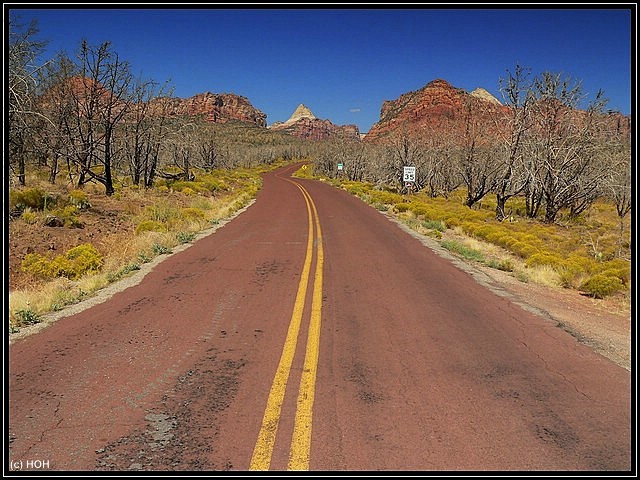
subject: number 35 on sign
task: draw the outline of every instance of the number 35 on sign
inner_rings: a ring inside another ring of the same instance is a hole
[[[414,166],[404,166],[403,175],[403,181],[406,182],[414,182],[415,180],[416,171],[416,167]]]

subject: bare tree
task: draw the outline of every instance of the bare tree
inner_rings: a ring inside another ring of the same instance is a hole
[[[496,208],[496,219],[502,221],[508,216],[505,209],[506,203],[509,199],[523,192],[527,185],[527,180],[524,157],[528,131],[531,127],[531,119],[530,110],[533,100],[533,94],[528,77],[530,71],[517,64],[514,73],[507,71],[507,77],[500,80],[501,90],[505,104],[508,108],[508,113],[505,117],[506,131],[506,137],[502,154],[498,157],[499,163],[499,172],[496,180],[495,191],[497,203]]]
[[[622,142],[612,153],[610,165],[604,178],[604,182],[605,188],[604,197],[609,199],[614,203],[619,220],[619,235],[617,256],[622,257],[623,245],[629,241],[625,239],[625,218],[631,210],[632,206],[631,156],[629,147]]]
[[[153,185],[157,172],[161,145],[167,132],[168,118],[168,111],[170,107],[171,89],[166,86],[160,86],[154,82],[137,79],[132,90],[132,105],[125,120],[122,137],[125,145],[125,155],[128,159],[127,166],[128,173],[134,185],[143,184],[145,188],[149,188]]]
[[[169,134],[164,143],[164,147],[168,155],[168,165],[174,170],[178,169],[178,173],[169,172],[165,170],[158,172],[158,176],[166,179],[179,180],[192,180],[195,178],[192,169],[193,164],[198,148],[198,144],[199,128],[197,123],[186,119],[173,123]]]
[[[72,153],[71,161],[76,168],[78,187],[89,181],[96,181],[104,185],[106,194],[111,196],[114,192],[112,169],[114,162],[115,135],[118,127],[131,107],[131,98],[130,89],[133,79],[128,63],[120,60],[119,56],[112,50],[110,42],[105,42],[97,47],[90,46],[86,41],[82,41],[78,57],[79,63],[78,68],[79,76],[72,79],[65,84],[65,95],[72,99],[73,110],[65,123],[65,130]]]
[[[211,170],[219,167],[220,163],[220,151],[216,137],[215,130],[210,126],[206,126],[209,128],[204,128],[204,137],[198,146],[199,167],[207,170]]]
[[[489,139],[487,120],[488,116],[484,114],[486,107],[482,101],[467,94],[464,101],[462,146],[458,150],[458,171],[467,189],[467,196],[464,204],[471,207],[494,189],[498,170],[494,148]]]
[[[586,112],[582,112],[577,108],[584,99],[580,82],[575,82],[558,74],[545,72],[533,82],[536,101],[533,107],[536,125],[537,143],[535,159],[540,169],[539,185],[543,194],[545,210],[545,222],[552,223],[561,209],[573,207],[575,212],[582,210],[596,198],[599,172],[596,150],[598,143],[594,141],[598,123],[596,120],[606,102],[600,91],[590,104]]]
[[[459,139],[458,135],[454,133],[455,129],[454,124],[451,119],[447,118],[424,126],[421,133],[420,146],[422,153],[416,166],[416,177],[420,190],[425,190],[428,195],[432,197],[442,196],[446,198],[461,184],[461,178],[456,172],[457,168],[456,159],[457,143]]]
[[[60,170],[60,164],[62,160],[68,158],[71,151],[65,131],[65,125],[73,111],[72,98],[66,94],[66,85],[77,73],[76,66],[65,53],[61,52],[51,61],[47,63],[40,76],[43,93],[38,99],[38,108],[47,119],[47,121],[42,121],[38,133],[39,143],[49,169],[49,181],[54,184]]]
[[[39,32],[36,21],[32,21],[26,28],[15,15],[10,12],[9,19],[9,45],[7,54],[8,68],[8,83],[7,83],[9,110],[8,124],[9,128],[9,165],[12,171],[16,171],[19,184],[26,185],[26,159],[29,153],[30,144],[37,120],[47,120],[35,109],[35,99],[37,92],[37,74],[41,67],[36,64],[36,60],[46,45],[45,41],[40,41],[35,38]]]

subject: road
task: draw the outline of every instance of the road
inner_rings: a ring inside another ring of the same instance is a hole
[[[128,470],[255,471],[631,471],[631,373],[593,351],[550,322],[498,296],[355,197],[319,181],[290,178],[294,165],[267,174],[255,203],[225,226],[158,264],[140,283],[116,294],[107,301],[60,320],[40,332],[12,343],[9,348],[9,458],[4,470],[97,471]]]

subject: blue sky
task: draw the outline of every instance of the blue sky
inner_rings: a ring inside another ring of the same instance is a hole
[[[342,125],[355,123],[364,134],[378,120],[382,102],[420,88],[438,77],[467,92],[481,86],[502,101],[498,81],[518,64],[530,68],[535,75],[548,70],[582,81],[584,93],[590,98],[603,88],[610,109],[630,114],[635,95],[635,72],[632,68],[632,27],[636,13],[631,3],[624,8],[545,7],[531,4],[529,8],[443,4],[439,7],[412,5],[337,9],[317,4],[312,8],[284,8],[275,4],[254,4],[253,8],[239,4],[184,7],[159,3],[159,7],[124,8],[122,4],[108,4],[83,10],[62,4],[40,8],[17,3],[9,5],[25,23],[36,18],[40,32],[38,38],[50,42],[45,56],[51,57],[61,49],[73,55],[84,38],[93,46],[109,40],[120,57],[129,62],[134,73],[159,82],[170,81],[176,96],[186,98],[202,92],[233,93],[247,97],[253,106],[267,114],[267,124],[286,120],[302,102],[318,117]]]

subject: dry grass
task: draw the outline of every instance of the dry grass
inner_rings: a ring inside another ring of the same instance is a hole
[[[261,185],[260,173],[283,164],[279,163],[267,168],[242,169],[238,172],[230,171],[218,171],[218,184],[230,187],[213,195],[195,195],[170,191],[167,187],[149,190],[124,187],[118,190],[111,200],[117,208],[118,215],[129,217],[134,224],[153,218],[167,227],[165,232],[146,231],[139,234],[129,233],[116,233],[99,236],[94,242],[97,248],[104,253],[104,263],[100,272],[85,276],[75,281],[64,278],[35,282],[28,288],[10,290],[9,295],[9,327],[14,329],[24,324],[24,312],[28,312],[33,318],[78,302],[134,271],[160,254],[170,252],[173,248],[230,216],[248,204],[255,196]],[[98,186],[88,185],[84,191],[100,196],[104,194]],[[36,184],[43,181],[34,175],[28,180]],[[57,185],[62,192],[70,190],[70,186]]]
[[[335,186],[344,189],[377,208],[394,216],[419,233],[433,237],[468,260],[479,262],[491,267],[510,271],[518,280],[547,286],[579,289],[583,282],[594,275],[604,275],[617,282],[616,277],[622,282],[622,290],[615,292],[616,296],[629,296],[631,287],[629,279],[630,259],[630,215],[625,216],[623,232],[613,205],[600,200],[576,219],[561,211],[556,224],[545,224],[539,220],[522,217],[516,212],[524,212],[524,201],[519,198],[512,198],[507,206],[514,213],[508,221],[500,222],[495,219],[495,198],[488,197],[472,208],[464,206],[464,188],[454,192],[449,198],[433,198],[421,193],[403,197],[384,191],[369,183],[326,179]],[[441,221],[447,228],[443,232],[432,226]],[[312,170],[308,167],[300,176],[313,177]]]

